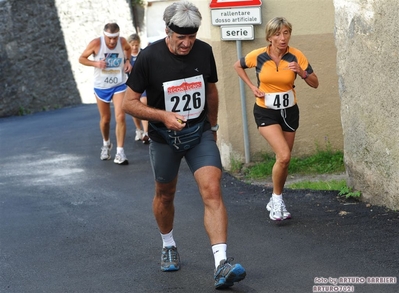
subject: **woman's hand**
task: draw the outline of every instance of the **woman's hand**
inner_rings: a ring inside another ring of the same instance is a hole
[[[305,71],[306,70],[302,70],[297,62],[290,62],[288,66],[290,70],[297,73],[308,85],[314,88],[317,88],[319,84],[318,79],[315,73],[313,71],[312,73],[308,75]]]
[[[265,94],[256,87],[257,86],[251,85],[251,89],[255,96],[258,97],[264,97]]]
[[[303,78],[305,74],[304,69],[303,71],[297,62],[291,62],[288,64],[288,68],[294,72],[298,74]]]

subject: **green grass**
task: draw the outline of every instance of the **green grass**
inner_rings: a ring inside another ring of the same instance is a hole
[[[339,191],[338,195],[343,196],[347,198],[359,199],[361,196],[361,192],[359,191],[353,191],[352,188],[348,187],[346,183],[346,180],[332,180],[328,181],[305,181],[289,184],[287,186],[288,188],[295,189],[299,189],[322,190],[332,190]]]
[[[306,175],[329,174],[345,173],[345,168],[343,158],[343,151],[333,151],[328,145],[326,150],[317,150],[315,154],[306,157],[298,158],[293,157],[290,162],[289,171],[289,175]],[[335,190],[340,191],[338,195],[347,197],[358,198],[362,195],[360,191],[354,191],[346,185],[346,180],[332,180],[328,181],[303,181],[287,185],[286,187],[293,189],[327,190]],[[261,160],[253,165],[246,168],[243,172],[244,177],[246,180],[257,179],[257,180],[270,177],[272,172],[272,168],[275,162],[275,158],[269,154],[263,154]],[[235,168],[238,167],[236,163]]]
[[[336,190],[338,191],[345,190],[348,188],[346,184],[346,180],[332,180],[328,181],[303,181],[290,184],[287,185],[288,188],[295,189],[302,189],[321,190]]]
[[[325,150],[318,150],[314,155],[298,158],[293,157],[291,160],[288,172],[293,175],[296,174],[308,175],[319,174],[324,174],[341,173],[345,171],[343,159],[343,153],[340,151],[333,151],[329,149]],[[252,166],[247,168],[244,173],[245,178],[250,179],[258,179],[265,178],[271,175],[272,169],[275,162],[275,158],[269,154],[263,154],[261,161],[256,163]]]
[[[350,188],[346,186],[342,188],[341,187],[339,195],[341,196],[345,196],[347,198],[354,198],[356,199],[361,197],[361,192],[359,191],[354,191]]]

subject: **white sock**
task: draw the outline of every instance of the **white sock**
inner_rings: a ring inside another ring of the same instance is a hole
[[[212,246],[213,255],[214,255],[215,266],[216,270],[222,260],[226,260],[227,258],[226,254],[227,248],[227,244],[217,244]]]
[[[122,147],[117,147],[117,153],[119,154],[123,154],[124,152],[124,148]]]
[[[107,141],[103,140],[103,145],[109,147],[110,145],[110,140]]]
[[[282,194],[278,195],[273,193],[272,196],[274,202],[282,201],[283,197],[282,198]]]
[[[160,233],[162,234],[161,235],[163,243],[163,247],[174,246],[176,247],[176,244],[173,237],[173,228],[169,233],[165,234]]]

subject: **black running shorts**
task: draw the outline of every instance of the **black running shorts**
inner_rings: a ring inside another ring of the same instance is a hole
[[[294,132],[298,129],[299,125],[299,109],[297,104],[289,108],[278,110],[264,108],[259,106],[255,103],[253,111],[254,117],[258,128],[270,125],[277,124],[281,126],[283,131],[288,132]]]

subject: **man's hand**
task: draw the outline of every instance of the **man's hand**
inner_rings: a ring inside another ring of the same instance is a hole
[[[106,63],[105,59],[102,59],[98,61],[93,61],[94,63],[94,67],[96,67],[101,69],[105,69],[107,66],[107,61]]]
[[[167,129],[176,131],[180,131],[186,126],[186,122],[185,117],[176,113],[172,112],[165,111],[164,114],[163,120],[162,121],[167,128]]]
[[[125,73],[131,73],[129,72],[133,69],[132,68],[130,61],[127,59],[124,64],[124,69]]]

